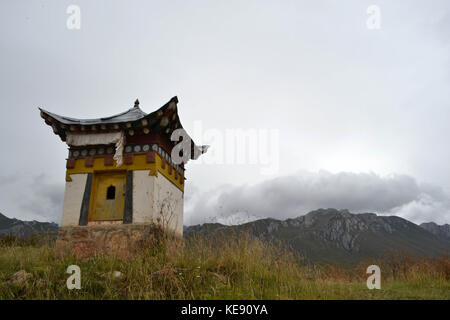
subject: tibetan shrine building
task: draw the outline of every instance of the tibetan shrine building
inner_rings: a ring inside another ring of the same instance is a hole
[[[57,115],[40,108],[41,116],[53,130],[70,147],[66,164],[66,183],[62,218],[57,245],[71,247],[76,253],[89,255],[94,252],[112,251],[117,249],[126,251],[138,242],[145,241],[157,224],[176,237],[182,237],[183,219],[184,164],[173,160],[170,153],[178,141],[171,141],[170,137],[173,131],[182,128],[177,111],[178,98],[174,97],[166,104],[154,112],[147,114],[139,108],[139,101],[136,100],[134,107],[122,113],[108,117],[96,119],[75,119]],[[206,151],[206,147],[190,143],[192,154],[197,156]]]

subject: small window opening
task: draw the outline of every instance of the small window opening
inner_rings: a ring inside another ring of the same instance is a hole
[[[107,194],[106,198],[109,200],[111,199],[115,199],[115,194],[116,190],[115,186],[112,186],[112,185],[107,188]]]

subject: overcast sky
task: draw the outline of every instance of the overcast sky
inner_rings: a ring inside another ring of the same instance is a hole
[[[13,0],[0,2],[0,97],[2,112],[0,119],[0,213],[21,219],[60,222],[64,189],[66,146],[39,117],[38,107],[63,115],[80,118],[109,116],[130,108],[137,97],[145,113],[157,109],[175,95],[179,98],[178,110],[184,127],[196,141],[212,145],[202,161],[188,163],[186,173],[185,224],[213,221],[227,222],[256,217],[284,218],[297,216],[320,207],[348,208],[353,212],[372,212],[398,215],[419,223],[432,220],[441,223],[450,223],[450,125],[450,1],[262,1],[23,1]],[[279,158],[278,170],[264,175],[260,164],[211,164],[219,143],[208,140],[204,132],[221,134],[236,129],[277,132],[278,141],[272,150]],[[81,11],[80,29],[67,29],[67,7],[77,5]],[[379,29],[369,29],[367,7],[378,5],[381,21]],[[200,122],[203,131],[195,130]]]

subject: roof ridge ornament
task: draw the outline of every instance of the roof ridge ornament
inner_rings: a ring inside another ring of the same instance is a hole
[[[139,101],[137,98],[134,104],[134,108],[139,108]]]

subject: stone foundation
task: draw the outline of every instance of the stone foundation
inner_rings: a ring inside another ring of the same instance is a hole
[[[183,242],[181,238],[163,231],[160,227],[153,225],[143,225],[123,224],[121,225],[99,225],[68,227],[61,227],[58,233],[58,237],[56,241],[56,249],[59,254],[71,254],[80,257],[91,257],[100,254],[115,255],[123,257],[134,253],[145,248],[150,248],[163,245],[167,246],[169,250],[177,250],[181,248]]]

